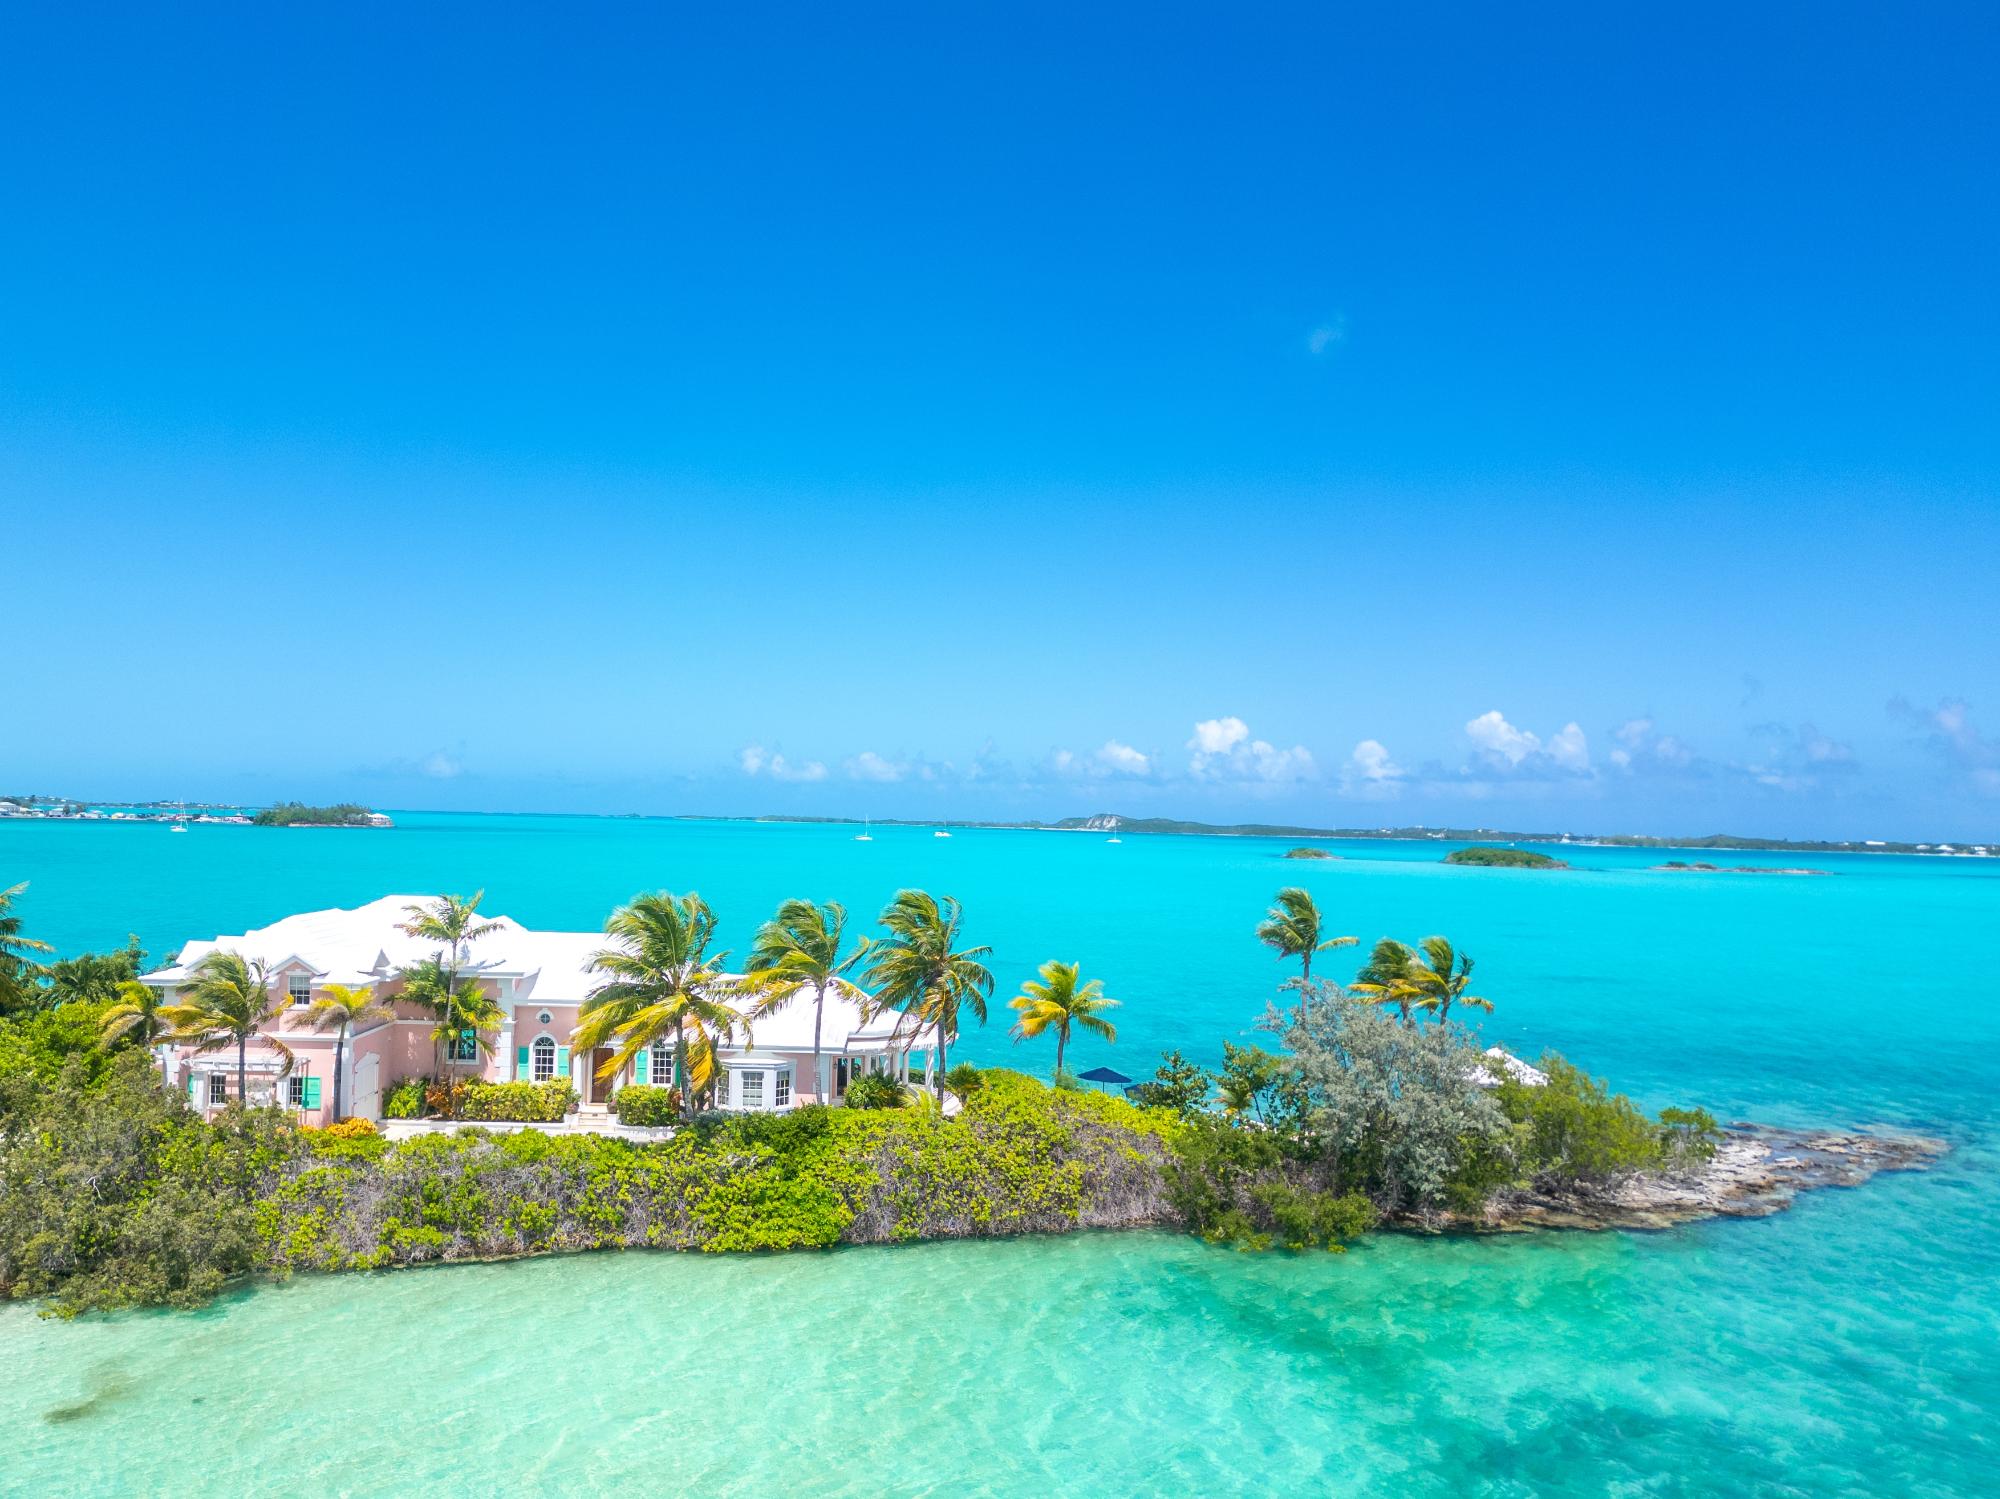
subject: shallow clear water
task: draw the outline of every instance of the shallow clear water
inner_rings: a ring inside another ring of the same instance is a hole
[[[1346,1257],[1246,1256],[1164,1235],[1095,1236],[748,1259],[627,1254],[313,1281],[255,1290],[198,1315],[145,1314],[65,1325],[0,1308],[0,1415],[11,1435],[0,1491],[384,1492],[661,1491],[1209,1493],[1972,1494],[2000,1492],[2000,1022],[1989,958],[2000,935],[2000,866],[1962,861],[1734,856],[1836,870],[1834,878],[1655,874],[1656,853],[1577,848],[1565,873],[1446,869],[1435,845],[1349,845],[1341,862],[1281,862],[1282,843],[1225,840],[878,829],[870,845],[835,827],[405,815],[390,833],[0,823],[0,886],[28,877],[31,929],[68,949],[138,934],[150,948],[396,890],[488,888],[488,907],[543,926],[596,925],[611,904],[641,888],[698,889],[720,909],[731,946],[783,895],[834,897],[870,914],[902,883],[964,898],[972,937],[994,944],[1003,997],[1045,957],[1079,958],[1125,1001],[1118,1046],[1080,1048],[1077,1063],[1146,1073],[1164,1045],[1207,1060],[1250,1029],[1280,971],[1249,934],[1277,884],[1307,883],[1342,931],[1448,934],[1478,956],[1490,1036],[1529,1053],[1553,1044],[1654,1106],[1680,1100],[1780,1123],[1895,1123],[1945,1134],[1958,1148],[1940,1169],[1813,1196],[1779,1218],[1633,1235],[1430,1241],[1378,1237]],[[1011,1046],[997,1017],[962,1053],[1046,1065],[1046,1054]]]

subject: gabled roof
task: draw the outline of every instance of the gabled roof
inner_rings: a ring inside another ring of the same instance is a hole
[[[164,988],[187,982],[200,960],[215,951],[230,951],[252,961],[262,960],[274,975],[289,962],[308,966],[319,981],[364,986],[433,956],[435,946],[399,931],[411,906],[436,901],[436,896],[390,895],[351,909],[340,908],[297,914],[249,931],[186,943],[175,963],[141,976],[149,983]],[[521,1006],[580,1004],[603,979],[589,967],[593,956],[613,941],[602,932],[537,931],[505,916],[491,917],[496,929],[473,944],[463,974],[517,979],[511,1002]],[[842,979],[826,995],[821,1032],[822,1050],[833,1055],[851,1047],[877,1051],[901,1028],[907,1038],[912,1028],[908,1019],[891,1011],[864,1023],[865,991]],[[752,1024],[751,1035],[758,1050],[809,1051],[814,1040],[814,1006],[810,992]]]

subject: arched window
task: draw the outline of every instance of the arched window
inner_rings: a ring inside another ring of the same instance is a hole
[[[550,1081],[554,1078],[556,1069],[557,1045],[551,1036],[544,1035],[537,1038],[532,1044],[532,1079],[538,1083]]]
[[[651,1045],[649,1079],[652,1084],[659,1086],[671,1086],[673,1082],[672,1064],[673,1060],[672,1048],[669,1042],[661,1038]]]

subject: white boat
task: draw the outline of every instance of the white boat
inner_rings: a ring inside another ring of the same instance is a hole
[[[869,821],[865,817],[864,822],[864,829],[863,833],[854,836],[853,841],[872,841],[872,836],[869,830]]]
[[[170,827],[170,831],[176,833],[184,833],[188,831],[183,803],[175,815],[175,819]]]
[[[1123,841],[1115,834],[1105,841],[1109,844],[1118,844]]]
[[[949,838],[953,836],[951,833],[943,828],[935,829],[933,834],[934,838]]]

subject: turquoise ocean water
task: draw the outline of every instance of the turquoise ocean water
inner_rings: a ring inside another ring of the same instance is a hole
[[[1902,1126],[1943,1134],[1956,1148],[1940,1169],[1813,1196],[1780,1217],[1647,1234],[1429,1240],[1379,1235],[1345,1257],[1246,1256],[1158,1233],[745,1258],[627,1254],[312,1280],[247,1291],[199,1314],[138,1314],[65,1325],[0,1308],[1,1493],[754,1493],[778,1485],[809,1493],[2000,1494],[2000,1134],[2000,861],[1747,855],[1726,862],[1823,867],[1832,878],[1657,873],[1655,852],[1573,848],[1567,873],[1444,868],[1438,844],[1332,844],[1340,861],[1281,861],[1284,842],[1230,839],[879,829],[763,824],[401,814],[388,833],[0,823],[0,887],[26,878],[29,928],[67,951],[137,935],[153,953],[304,909],[406,891],[487,889],[487,907],[536,926],[595,927],[612,904],[644,888],[698,889],[718,910],[733,948],[782,896],[833,897],[866,914],[911,883],[963,899],[971,938],[993,944],[1002,999],[1045,958],[1079,959],[1125,1002],[1118,1045],[1082,1044],[1076,1062],[1147,1074],[1167,1045],[1210,1061],[1224,1039],[1246,1039],[1282,971],[1250,934],[1277,885],[1306,883],[1340,932],[1449,935],[1478,958],[1488,1037],[1530,1054],[1553,1045],[1654,1107],[1681,1101],[1771,1123]],[[1010,1044],[999,1016],[961,1054],[1046,1068],[1047,1054]]]

